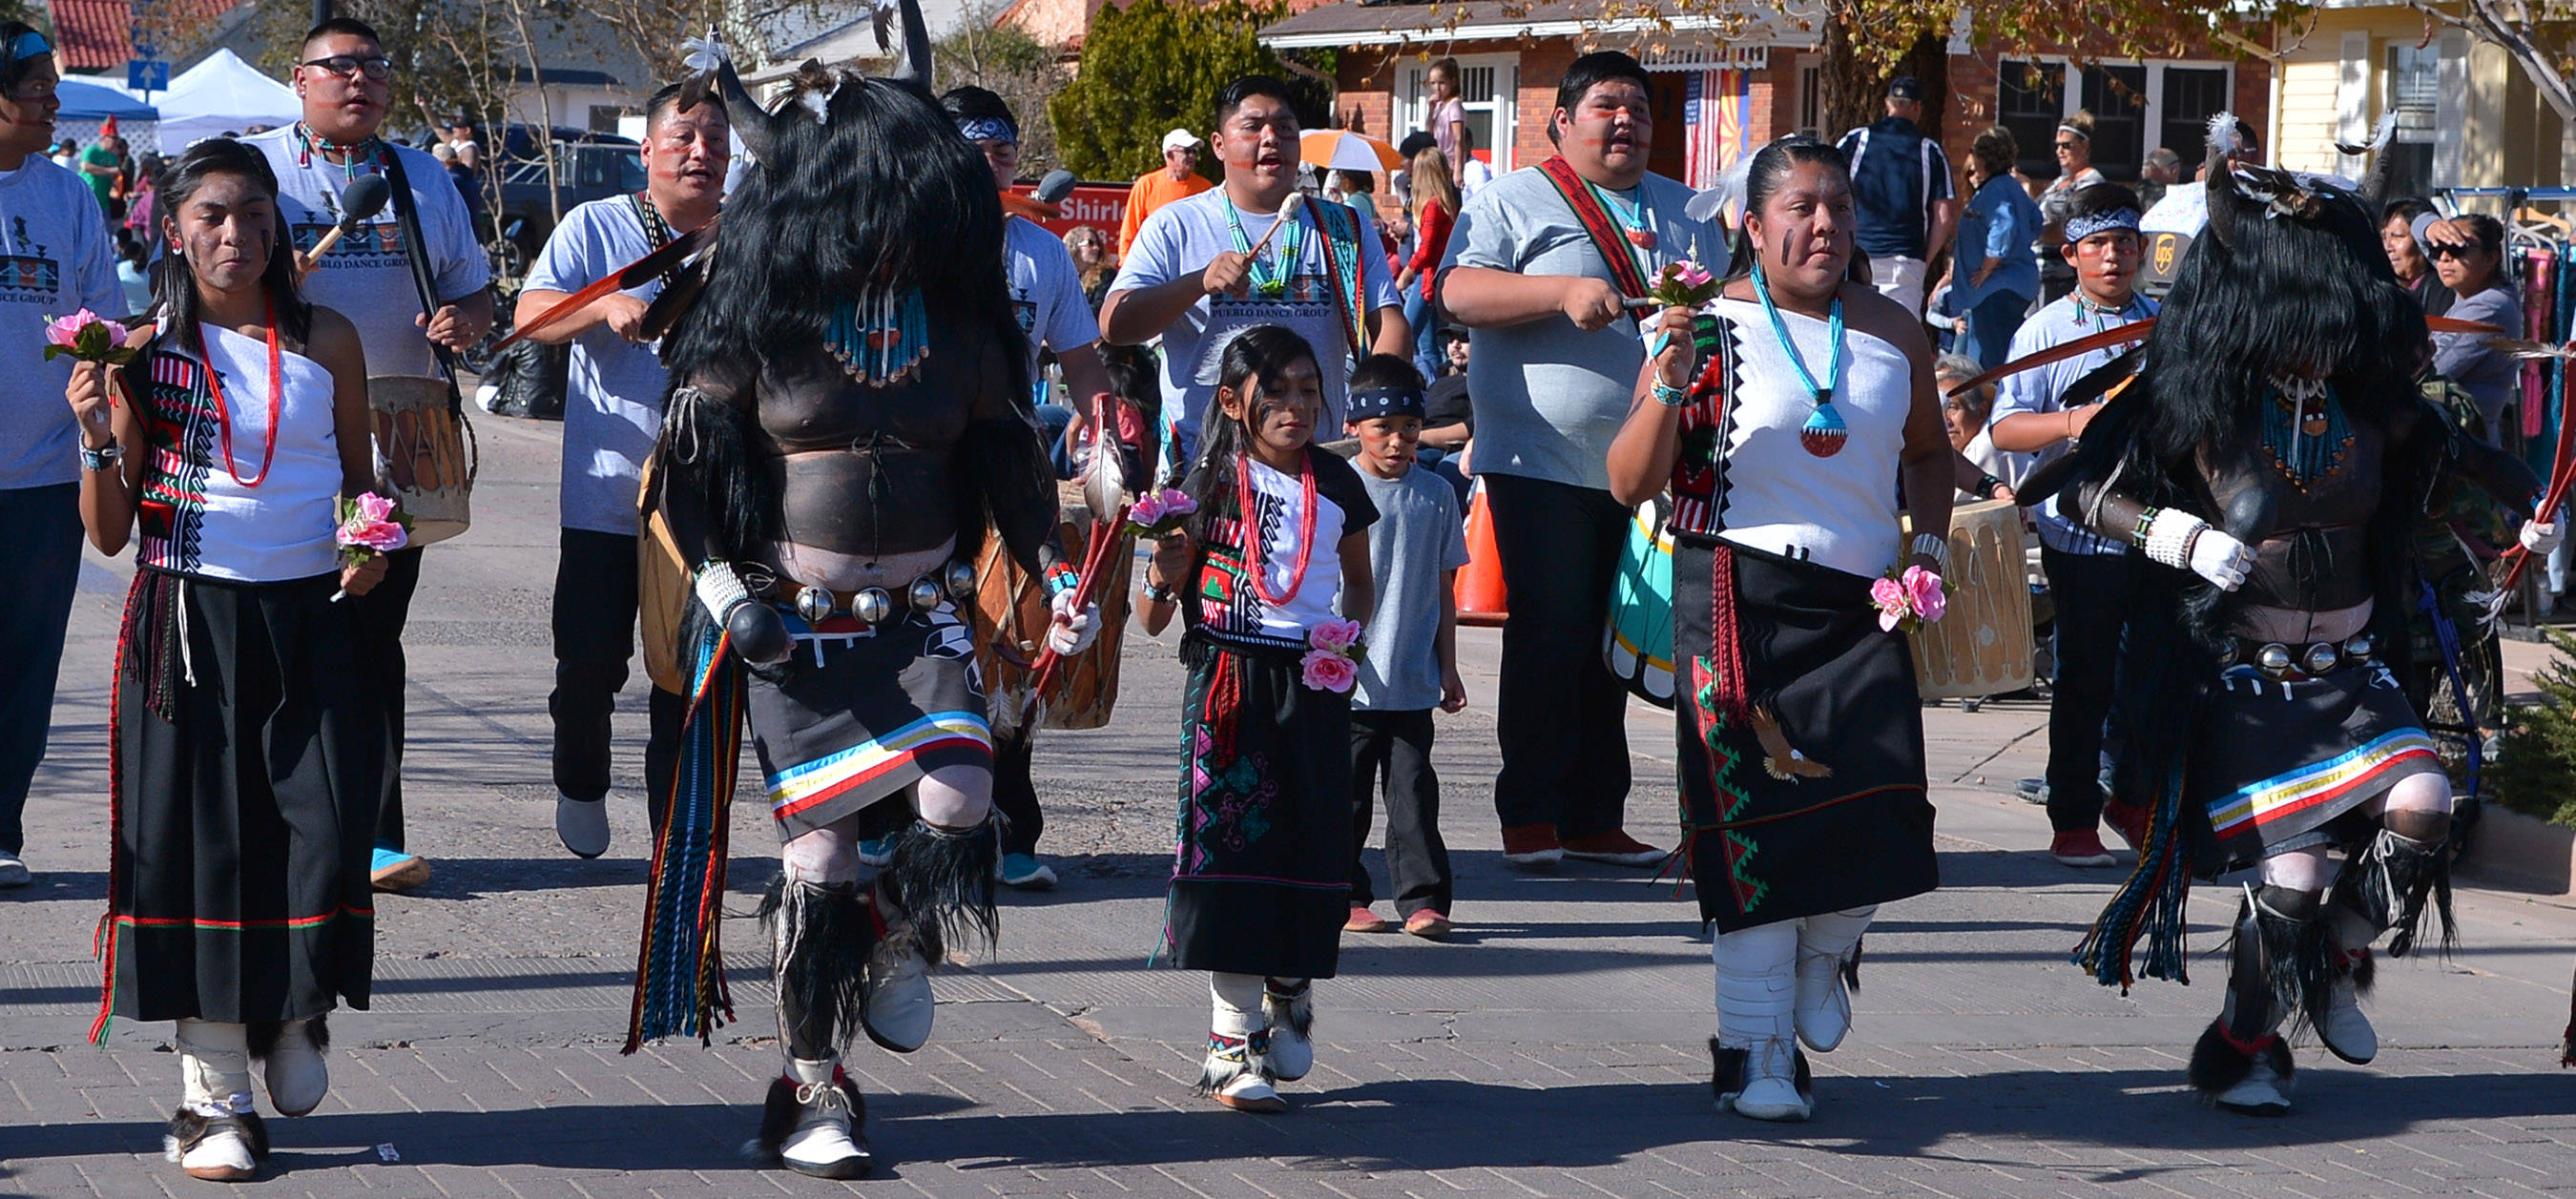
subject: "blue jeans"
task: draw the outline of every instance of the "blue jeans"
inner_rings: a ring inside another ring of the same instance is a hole
[[[2012,339],[2025,318],[2031,297],[2009,293],[1997,293],[1983,299],[1970,310],[1966,352],[1988,370],[2000,365],[2007,360]]]
[[[1408,326],[1414,337],[1414,361],[1426,384],[1436,376],[1439,359],[1436,312],[1432,303],[1424,298],[1418,281],[1415,286],[1405,290],[1403,313]]]
[[[78,483],[0,490],[0,562],[7,563],[15,585],[0,589],[0,849],[17,854],[24,849],[23,810],[34,773],[46,752],[57,678],[81,563],[82,527],[78,512]]]
[[[1059,479],[1071,479],[1074,475],[1074,468],[1065,446],[1065,432],[1076,415],[1071,408],[1049,403],[1038,405],[1035,410],[1038,426],[1044,439],[1049,458]]]

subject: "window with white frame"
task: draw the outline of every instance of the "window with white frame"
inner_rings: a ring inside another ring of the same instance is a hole
[[[1497,175],[1513,168],[1512,149],[1517,120],[1518,56],[1502,55],[1457,56],[1460,66],[1460,98],[1478,157],[1483,158]],[[1428,79],[1430,61],[1437,61],[1436,55],[1431,60],[1406,63],[1398,113],[1399,128],[1388,131],[1390,141],[1400,142],[1408,132],[1428,129],[1430,110]]]
[[[2384,151],[2390,158],[2389,197],[2418,197],[2429,195],[2437,131],[2436,114],[2440,99],[2440,51],[2437,43],[2419,47],[2410,42],[2396,41],[2388,45],[2385,100],[2398,116],[2392,144]]]
[[[2160,147],[2174,149],[2187,162],[2197,159],[2198,135],[2190,132],[2212,112],[2222,111],[2233,88],[2233,67],[2224,63],[2164,61],[2124,64],[2097,64],[2082,68],[2069,87],[2070,65],[2065,59],[2004,60],[1998,66],[1997,122],[2015,134],[2021,169],[2033,178],[2053,179],[2058,173],[2053,152],[2056,125],[2080,109],[2091,108],[2095,114],[2094,165],[2108,178],[2130,182],[2138,178],[2145,154]]]
[[[1798,69],[1798,105],[1797,110],[1798,132],[1811,137],[1824,137],[1822,130],[1821,69],[1811,61]]]

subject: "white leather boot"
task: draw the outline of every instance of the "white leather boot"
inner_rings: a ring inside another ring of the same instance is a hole
[[[193,1179],[230,1182],[247,1181],[254,1177],[258,1160],[267,1157],[267,1138],[253,1105],[246,1025],[188,1019],[178,1021],[178,1046],[183,1082],[183,1099],[164,1138],[165,1155]]]

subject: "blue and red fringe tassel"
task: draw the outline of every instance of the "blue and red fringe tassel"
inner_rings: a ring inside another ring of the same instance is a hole
[[[625,1053],[632,1054],[646,1041],[691,1034],[708,1044],[715,1029],[733,1018],[720,944],[729,810],[735,788],[745,704],[744,672],[720,624],[707,623],[691,651],[693,685],[684,720],[670,808],[656,843]]]

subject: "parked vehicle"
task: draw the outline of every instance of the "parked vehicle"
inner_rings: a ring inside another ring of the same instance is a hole
[[[552,128],[550,142],[555,158],[555,197],[549,204],[546,161],[535,149],[535,125],[510,124],[498,160],[486,164],[484,169],[498,172],[500,201],[496,218],[486,232],[486,247],[496,274],[513,280],[523,273],[554,228],[557,213],[588,201],[643,191],[647,181],[637,142],[622,136],[559,125]],[[493,139],[478,134],[477,141],[489,147]]]

